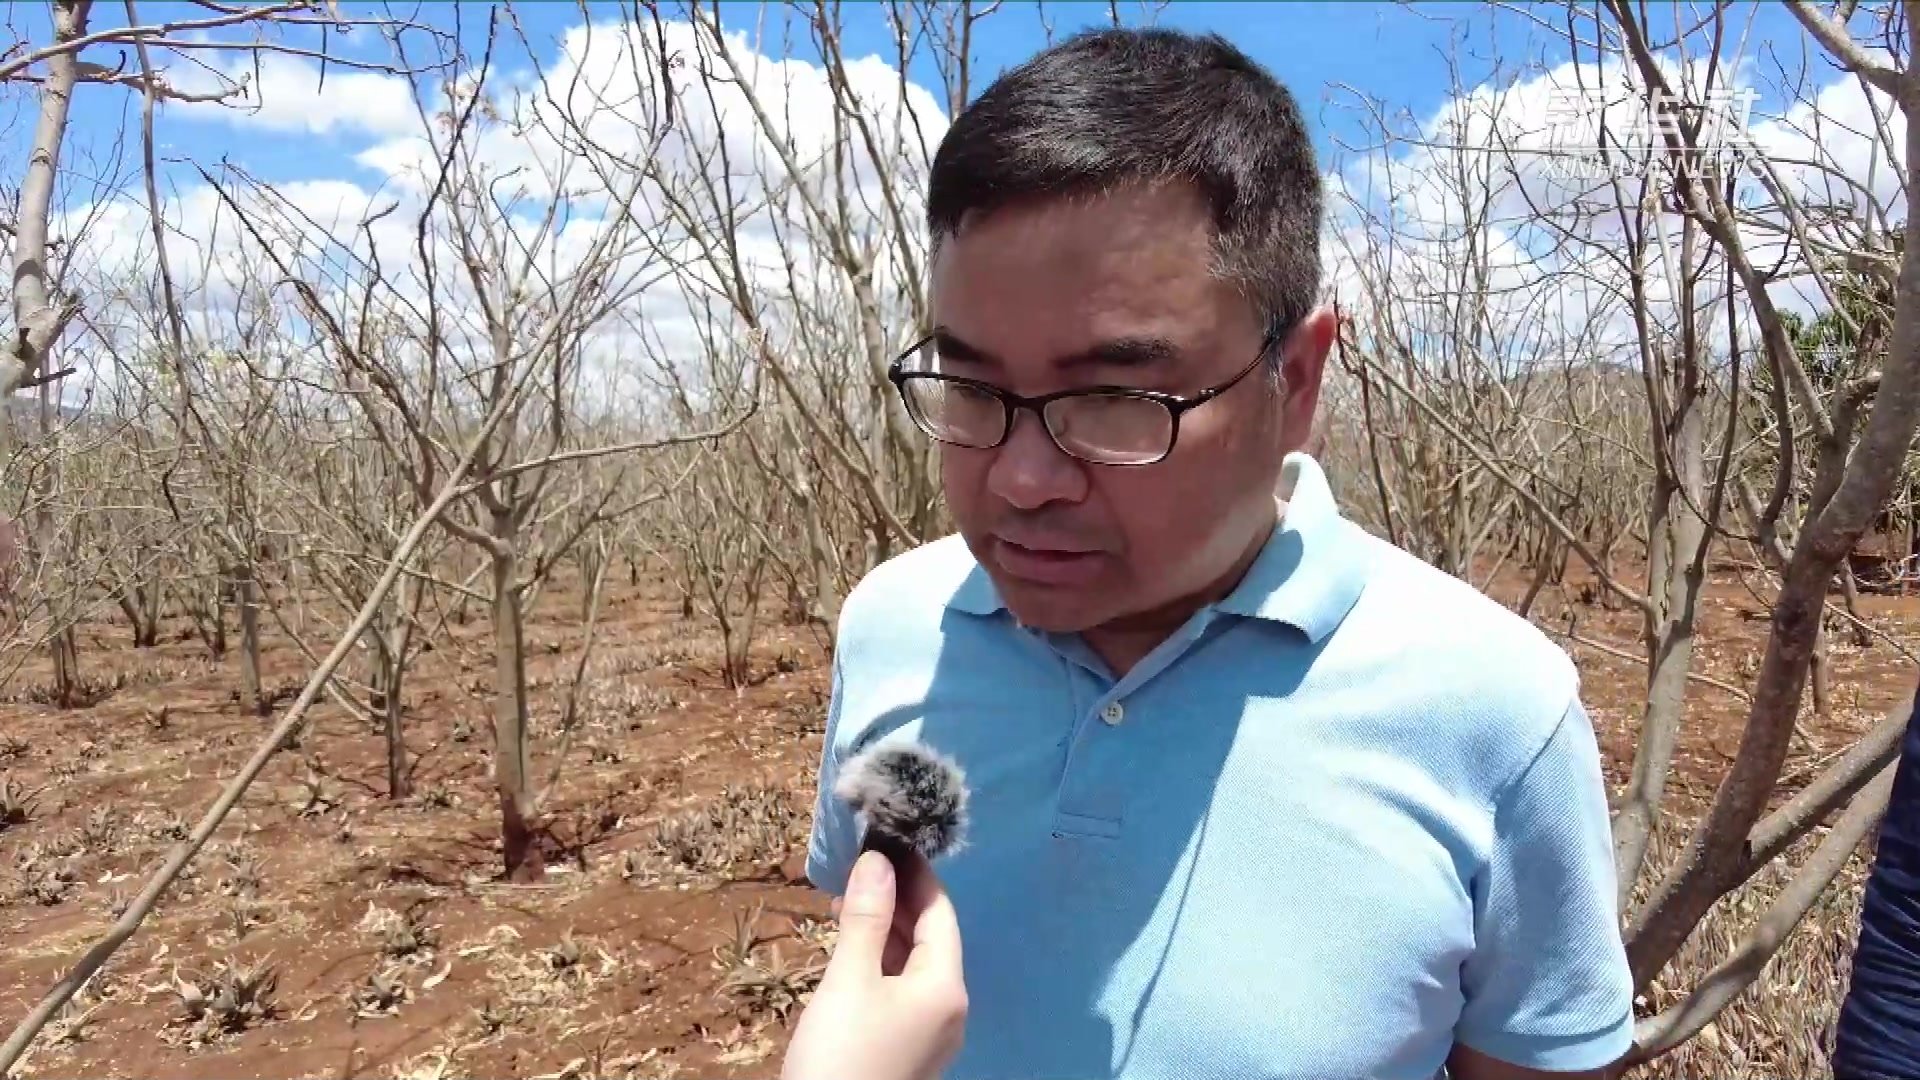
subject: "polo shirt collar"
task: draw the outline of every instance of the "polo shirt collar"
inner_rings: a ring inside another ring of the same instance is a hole
[[[1003,609],[1004,605],[989,575],[978,562],[973,561],[964,579],[948,600],[949,607],[974,615],[985,616],[991,615]]]
[[[1282,483],[1286,512],[1237,587],[1216,606],[1219,612],[1293,625],[1316,644],[1332,632],[1357,602],[1366,579],[1366,548],[1358,529],[1341,516],[1321,466],[1305,453],[1292,453],[1283,462]]]
[[[1366,580],[1365,546],[1356,528],[1341,516],[1322,469],[1310,455],[1292,452],[1283,462],[1282,483],[1285,513],[1238,586],[1214,607],[1217,612],[1294,626],[1316,643],[1335,629],[1357,601]],[[976,562],[949,599],[948,606],[983,617],[1004,609],[1003,603],[988,574]]]

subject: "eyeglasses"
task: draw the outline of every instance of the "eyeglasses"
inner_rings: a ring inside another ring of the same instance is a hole
[[[1022,396],[980,380],[925,369],[937,361],[935,336],[921,340],[894,360],[888,373],[918,429],[937,442],[974,449],[989,449],[1002,445],[1010,433],[1016,410],[1033,410],[1060,451],[1096,465],[1144,466],[1164,460],[1176,445],[1181,417],[1226,392],[1260,364],[1282,335],[1278,329],[1268,332],[1253,360],[1232,377],[1189,397],[1132,387],[1104,386],[1065,390],[1033,397]]]

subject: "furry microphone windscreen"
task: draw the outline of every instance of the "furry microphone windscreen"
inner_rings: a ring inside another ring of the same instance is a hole
[[[876,743],[845,763],[835,787],[835,794],[851,806],[866,824],[862,850],[879,850],[895,859],[902,848],[916,851],[929,862],[961,849],[966,832],[968,795],[964,774],[957,763],[919,742]]]

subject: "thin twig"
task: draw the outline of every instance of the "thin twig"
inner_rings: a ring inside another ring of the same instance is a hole
[[[1636,656],[1620,647],[1589,639],[1569,631],[1561,630],[1547,626],[1541,626],[1542,631],[1630,663],[1646,666],[1646,658]],[[1689,680],[1718,689],[1746,703],[1751,703],[1751,695],[1743,689],[1694,671],[1689,671],[1687,676]]]

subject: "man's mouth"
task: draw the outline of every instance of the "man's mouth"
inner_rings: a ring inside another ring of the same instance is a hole
[[[1100,557],[1097,551],[1056,547],[1031,547],[1000,537],[995,537],[995,561],[1001,568],[1014,577],[1040,584],[1059,585],[1073,585],[1087,583],[1100,570]]]

